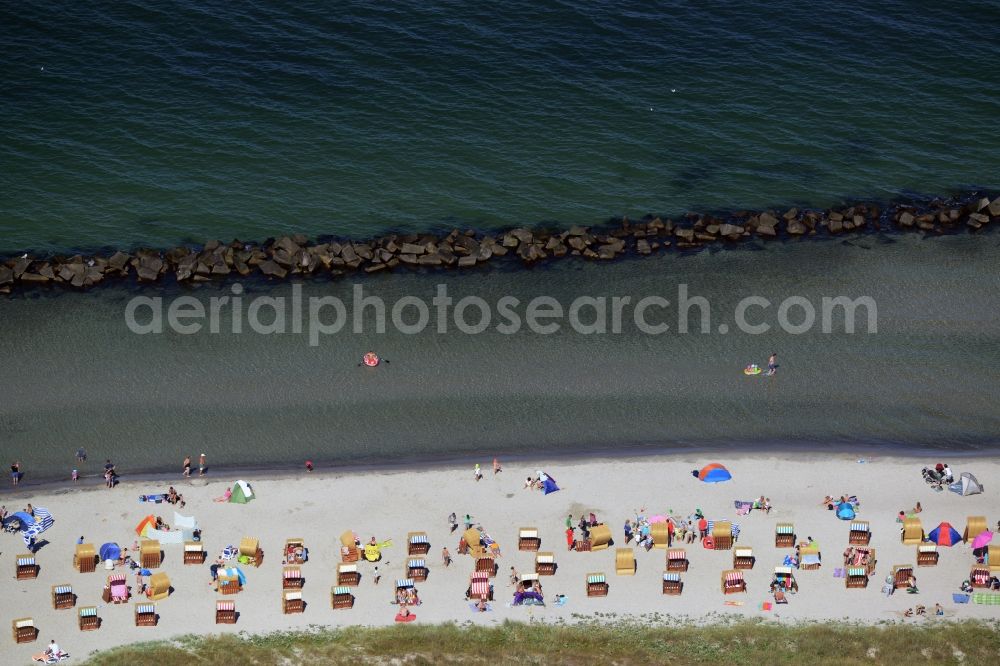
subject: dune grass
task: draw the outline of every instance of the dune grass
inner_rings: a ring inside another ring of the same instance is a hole
[[[398,626],[382,628],[315,628],[309,631],[179,638],[173,641],[138,644],[95,653],[85,663],[100,666],[147,664],[170,666],[370,663],[423,664],[682,664],[715,663],[738,664],[815,664],[944,663],[1000,664],[1000,622],[951,622],[874,626],[840,623],[784,625],[770,622],[748,620],[716,625],[661,625],[593,618],[572,624],[554,624],[506,622],[494,627],[447,624]]]

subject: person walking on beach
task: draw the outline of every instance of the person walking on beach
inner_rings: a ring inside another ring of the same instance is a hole
[[[493,467],[494,475],[495,475],[502,471],[502,468],[500,463],[497,457],[494,457],[493,462]]]
[[[376,586],[379,582],[381,577],[381,574],[377,565],[375,565],[373,572],[373,581]]]
[[[306,460],[305,463],[306,470],[311,473],[313,470],[313,462],[310,460]]]
[[[477,482],[481,480],[483,476],[480,465],[480,464],[476,462],[474,470],[474,477]]]
[[[20,469],[20,461],[16,461],[12,463],[10,468],[12,477],[12,482],[14,486],[17,486],[19,482],[21,474]]]
[[[515,587],[520,581],[520,577],[519,573],[514,566],[510,566],[510,584]]]
[[[85,462],[87,458],[87,454],[84,448],[81,447],[77,449],[75,456],[77,462]]]
[[[465,529],[467,530],[471,529],[472,525],[472,519],[470,514],[466,514],[464,519]]]
[[[182,464],[183,476],[188,479],[191,475],[192,462],[190,456],[185,456]]]
[[[199,460],[199,476],[204,476],[206,472],[206,453],[201,453]]]
[[[450,526],[450,533],[454,533],[457,530],[458,526],[457,518],[456,514],[453,512],[448,515],[448,522]]]
[[[442,555],[443,563],[445,567],[449,567],[452,562],[452,558],[449,551],[446,546],[442,548]]]
[[[776,359],[776,352],[772,352],[768,359],[768,365],[767,376],[773,376],[776,372],[776,366],[777,368]]]

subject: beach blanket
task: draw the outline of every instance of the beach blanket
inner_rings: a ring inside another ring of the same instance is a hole
[[[476,603],[470,603],[469,606],[473,613],[477,613],[481,612],[478,608]],[[488,603],[486,605],[486,611],[482,612],[492,612],[493,610],[492,604]]]
[[[961,593],[953,593],[952,595],[954,603],[959,604],[968,604],[970,600],[970,595]]]
[[[800,566],[806,564],[821,564],[820,556],[816,554],[805,554],[801,556]]]
[[[833,577],[838,578],[842,578],[846,577],[846,573],[844,568],[835,568],[833,573]]]
[[[145,502],[161,503],[167,499],[168,495],[163,493],[159,494],[141,495],[140,494],[139,499],[140,503]]]
[[[727,600],[729,601],[724,601],[724,605],[731,606],[741,606],[745,605],[743,601],[737,601]]]
[[[972,595],[972,600],[974,604],[996,605],[1000,605],[1000,594],[995,593],[977,592]]]
[[[563,606],[567,603],[568,597],[564,595],[560,596],[557,596],[557,597],[554,604],[556,606]]]
[[[736,500],[735,499],[734,504],[737,515],[747,515],[752,510],[753,506],[753,502]]]

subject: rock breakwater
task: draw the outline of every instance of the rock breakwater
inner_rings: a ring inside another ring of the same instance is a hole
[[[623,217],[604,227],[574,227],[560,231],[520,228],[494,234],[454,230],[447,234],[390,234],[370,240],[310,239],[303,235],[286,236],[259,243],[210,241],[199,247],[178,246],[167,250],[143,249],[88,255],[34,257],[26,254],[0,262],[0,295],[31,287],[54,286],[83,290],[109,280],[134,279],[141,283],[194,283],[255,275],[277,280],[290,277],[327,274],[334,278],[354,272],[372,273],[400,269],[466,270],[493,261],[507,259],[530,265],[567,256],[603,262],[624,256],[664,254],[672,250],[695,250],[719,243],[733,244],[749,240],[845,235],[888,230],[908,231],[932,235],[964,231],[975,232],[1000,221],[1000,199],[971,193],[961,197],[922,204],[896,203],[885,206],[866,202],[824,211],[793,208],[783,211],[739,211],[724,215],[688,213],[677,220],[648,216],[636,222]]]

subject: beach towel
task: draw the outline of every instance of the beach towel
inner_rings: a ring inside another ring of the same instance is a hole
[[[724,601],[724,605],[731,606],[742,606],[744,605],[744,601],[739,601],[727,600],[729,601]]]
[[[480,613],[476,603],[470,603],[469,606],[473,613]],[[486,605],[486,611],[482,612],[493,612],[492,604],[488,603]]]
[[[846,575],[845,569],[841,568],[835,568],[833,573],[833,577],[838,578],[844,578]]]
[[[408,617],[398,613],[395,617],[395,622],[410,622],[416,620],[416,615],[411,613]]]
[[[139,495],[139,502],[146,502],[161,503],[167,499],[169,495],[160,493],[162,494]]]
[[[557,606],[563,606],[567,603],[568,597],[564,595],[563,596],[557,597],[555,602],[554,605]]]
[[[959,604],[968,604],[970,600],[970,595],[966,594],[958,593],[953,593],[952,595],[954,603]]]
[[[753,507],[753,502],[736,500],[735,499],[734,504],[737,515],[746,515],[750,512]]]
[[[801,560],[800,564],[821,564],[820,556],[815,554],[805,554],[801,556]]]
[[[972,600],[974,604],[995,605],[1000,605],[1000,594],[995,593],[977,592],[972,595]]]
[[[762,602],[760,608],[760,610],[765,611],[770,611],[773,607],[771,602]]]

